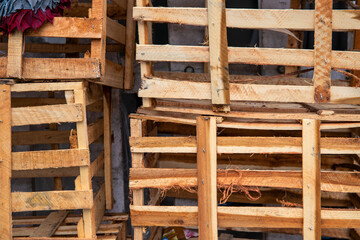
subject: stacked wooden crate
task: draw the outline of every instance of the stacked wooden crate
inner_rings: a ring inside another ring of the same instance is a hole
[[[115,0],[109,3],[105,0],[73,1],[71,9],[66,12],[66,16],[54,18],[53,24],[47,23],[36,31],[14,32],[1,38],[0,49],[5,52],[0,61],[0,188],[2,193],[0,199],[0,239],[51,239],[55,237],[75,239],[126,239],[126,217],[122,215],[105,215],[105,210],[113,208],[111,146],[112,142],[111,123],[111,87],[131,89],[134,81],[133,71],[134,51],[134,24],[131,17],[133,4],[133,0],[123,1]],[[12,192],[11,180],[21,178],[54,178],[54,188],[50,191],[36,191],[37,187],[19,192]],[[125,53],[125,66],[108,60],[105,55],[110,52]],[[34,217],[12,219],[16,212],[30,212]],[[116,21],[127,19],[126,26]],[[46,216],[38,217],[39,212],[44,212]],[[57,38],[56,41],[47,41],[51,38]]]
[[[360,143],[356,133],[360,125],[360,107],[346,103],[356,103],[360,95],[360,90],[349,80],[339,81],[331,78],[331,71],[358,70],[359,53],[355,51],[332,51],[332,31],[353,31],[359,29],[358,10],[332,10],[333,0],[315,0],[315,10],[266,9],[226,9],[224,0],[208,0],[206,8],[185,8],[151,7],[148,1],[138,0],[133,14],[139,25],[139,42],[135,56],[141,63],[142,86],[138,95],[143,98],[143,106],[132,116],[130,142],[133,166],[130,172],[130,188],[133,192],[131,215],[135,239],[142,239],[145,227],[178,226],[199,229],[200,239],[218,239],[218,230],[234,230],[256,232],[275,232],[293,234],[303,234],[304,239],[321,239],[321,235],[336,238],[352,238],[360,224],[357,195],[359,183],[358,178]],[[250,29],[277,29],[297,31],[314,31],[315,45],[313,50],[228,47],[226,39],[226,27]],[[207,27],[209,36],[208,46],[152,45],[151,22],[199,26]],[[296,77],[298,73],[273,77],[229,75],[229,64],[283,65],[296,71],[298,67],[314,67],[314,75],[312,79]],[[209,64],[209,73],[154,72],[151,66],[158,62],[198,62]],[[197,199],[198,206],[155,206],[165,196]],[[218,206],[219,200],[253,204],[245,207]],[[149,203],[145,206],[144,189],[151,189]]]

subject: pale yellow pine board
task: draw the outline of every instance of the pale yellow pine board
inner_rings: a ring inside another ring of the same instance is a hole
[[[8,46],[7,65],[7,76],[11,78],[22,78],[22,72],[23,56],[22,58],[23,53],[24,37],[22,32],[20,31],[15,31],[9,34]]]
[[[69,212],[62,210],[64,211],[53,212],[49,214],[46,218],[40,225],[30,236],[31,237],[51,237],[58,228],[62,223],[68,214]]]

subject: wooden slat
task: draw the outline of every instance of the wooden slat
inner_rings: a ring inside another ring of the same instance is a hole
[[[198,202],[198,211],[199,239],[203,240],[212,239],[216,240],[218,235],[217,218],[217,190],[216,171],[217,167],[216,144],[216,137],[217,133],[216,122],[216,117],[197,117],[197,154]]]
[[[111,97],[111,93],[112,89],[109,87],[103,87],[103,107],[104,111],[103,112],[104,118],[102,127],[104,135],[104,171],[105,181],[106,203],[106,209],[110,210],[113,208],[113,204],[114,198],[113,200],[112,167],[112,146],[111,115],[112,110]]]
[[[90,58],[86,59],[72,59],[50,58],[23,58],[23,78],[31,80],[32,79],[67,79],[71,80],[76,79],[97,79],[101,77],[100,64],[98,60]]]
[[[95,227],[97,231],[102,221],[105,211],[106,200],[105,193],[105,186],[103,183],[102,185],[96,194],[94,198],[94,203],[95,219]]]
[[[315,27],[315,10],[269,9],[226,9],[226,19],[227,27],[233,28],[254,29],[285,29],[305,31],[313,31]],[[208,23],[207,8],[172,8],[168,7],[164,8],[156,7],[142,7],[138,6],[134,8],[134,19],[138,21],[145,21],[160,22],[175,23],[185,25],[206,26]],[[333,10],[333,30],[340,31],[360,30],[359,24],[360,20],[356,18],[359,14],[359,10]]]
[[[239,227],[237,226],[248,227],[285,228],[302,228],[302,220],[303,216],[301,208],[262,207],[218,207],[218,223],[219,227]],[[192,227],[197,226],[197,207],[163,206],[130,206],[131,212],[131,217],[133,226],[179,226]],[[359,211],[355,210],[327,210],[321,210],[321,228],[351,228],[360,226],[360,220]]]
[[[102,24],[101,19],[93,18],[84,18],[62,17],[55,17],[52,23],[46,23],[40,28],[35,31],[30,29],[26,34],[26,36],[37,37],[49,37],[70,38],[86,38],[97,39],[101,38]]]
[[[24,39],[23,34],[21,31],[15,31],[9,34],[7,61],[8,59],[7,66],[7,77],[14,78],[22,78],[22,61]]]
[[[11,94],[9,85],[0,85],[0,148],[0,187],[1,191],[0,200],[0,235],[5,239],[11,239],[12,233],[12,223],[11,204],[12,206],[11,197],[11,163],[12,165],[11,153]]]
[[[89,144],[93,143],[94,142],[100,137],[104,134],[104,129],[103,127],[104,121],[103,117],[95,122],[88,125],[88,132]]]
[[[117,5],[120,9],[125,10],[127,9],[126,1],[124,0],[111,0],[111,2]]]
[[[127,0],[127,4],[126,25],[126,37],[125,42],[126,46],[125,59],[125,63],[124,84],[124,89],[132,89],[134,85],[135,78],[134,73],[135,47],[135,33],[136,25],[134,20],[133,19],[133,14],[134,0]]]
[[[311,103],[315,102],[313,95],[314,91],[312,86],[301,86],[279,85],[268,85],[242,84],[230,83],[230,97],[231,101],[261,101],[284,102],[299,102],[300,98],[302,102]],[[211,99],[211,88],[210,83],[206,82],[176,81],[178,80],[167,80],[155,78],[149,78],[142,81],[145,87],[139,90],[139,97],[148,98],[186,99],[208,100]],[[332,97],[330,102],[335,103],[360,97],[360,92],[358,88],[342,87],[332,87]]]
[[[277,153],[300,154],[302,153],[302,139],[295,137],[217,137],[217,154],[230,153],[248,153],[252,154],[257,153]],[[147,137],[137,138],[131,137],[130,140],[131,151],[134,153],[144,153],[148,152],[157,153],[196,153],[196,141],[195,137]],[[358,154],[359,152],[360,140],[356,138],[321,138],[321,154]]]
[[[102,152],[91,164],[90,168],[91,170],[91,177],[102,175],[104,175],[104,152]]]
[[[331,84],[332,50],[332,14],[333,0],[323,0],[321,1],[315,1],[315,15],[314,46],[314,73],[313,77],[314,81],[315,93],[314,97],[317,102],[330,102],[331,94],[330,90]]]
[[[58,91],[64,91],[68,90],[68,91],[80,89],[82,88],[82,82],[58,82],[54,83],[21,83],[15,84],[11,86],[11,91],[14,92],[29,92],[33,91],[37,92]]]
[[[314,67],[314,50],[300,49],[258,48],[251,48],[229,47],[229,63],[242,63],[260,65],[282,65],[293,66]],[[136,59],[140,61],[152,61],[175,62],[209,62],[209,47],[205,46],[187,46],[165,45],[147,45],[141,44],[137,46]],[[359,59],[360,53],[353,51],[332,51],[332,67],[337,68],[342,68],[352,70],[360,70],[360,63],[356,62],[356,59]],[[172,54],[168,54],[170,51]]]
[[[240,170],[228,169],[228,171],[218,170],[217,177],[217,183],[222,186],[227,186],[231,184],[242,186],[257,186],[262,187],[285,188],[302,189],[302,171],[285,171],[263,170]],[[171,188],[175,186],[186,187],[193,187],[197,186],[197,169],[167,169],[163,168],[159,169],[155,168],[138,169],[132,168],[130,171],[130,182],[129,184],[131,189],[154,188],[159,188],[164,189]],[[322,171],[321,176],[321,190],[325,192],[358,192],[360,188],[360,181],[358,178],[359,174],[352,172],[340,172]]]
[[[11,104],[12,108],[18,107],[37,106],[48,105],[65,104],[66,102],[66,100],[62,98],[41,98],[23,97],[15,97],[17,98],[12,98],[12,100]]]
[[[77,122],[82,121],[84,117],[82,111],[82,104],[64,104],[62,105],[51,105],[34,107],[12,108],[12,126],[34,125],[41,124],[54,123]]]
[[[52,144],[69,143],[69,141],[70,131],[66,130],[62,130],[64,131],[33,131],[13,132],[12,135],[12,144],[13,146],[20,145],[25,145],[46,144]]]
[[[38,192],[15,192],[11,193],[12,205],[12,211],[15,212],[35,211],[56,210],[61,210],[65,209],[69,210],[82,209],[90,209],[93,205],[93,195],[91,190],[87,191],[60,191]]]
[[[68,214],[70,212],[66,211],[60,211],[56,212],[53,212],[49,214],[46,218],[40,225],[30,236],[31,237],[51,237],[62,223]]]
[[[303,135],[302,139],[303,159],[302,163],[303,169],[303,214],[304,218],[303,233],[303,238],[311,240],[321,240],[321,169],[320,146],[320,120],[314,120],[304,119],[302,123],[303,127],[302,135]]]
[[[30,170],[34,169],[57,168],[83,166],[89,165],[90,160],[89,153],[89,149],[67,149],[65,150],[54,150],[36,151],[20,152],[16,152],[12,153],[12,170]]]
[[[225,0],[207,0],[208,18],[208,22],[210,23],[208,27],[209,37],[209,59],[211,86],[211,97],[214,110],[226,112],[230,111],[229,75],[228,54],[227,46],[228,47],[226,23]]]
[[[123,87],[123,83],[124,77],[123,78],[124,72],[124,67],[121,65],[107,59],[105,60],[106,66],[106,71],[100,82],[95,82],[97,83],[117,88],[121,88]]]
[[[125,40],[126,30],[124,26],[116,21],[108,17],[106,22],[107,26],[106,29],[107,27],[106,33],[108,38],[109,38],[116,41],[117,42],[122,44],[125,45]]]

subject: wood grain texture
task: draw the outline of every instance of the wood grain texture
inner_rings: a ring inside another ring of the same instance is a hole
[[[126,37],[125,42],[126,46],[125,57],[125,63],[124,84],[124,89],[132,89],[134,85],[135,78],[134,73],[135,49],[135,34],[136,25],[134,20],[133,19],[133,9],[135,1],[133,0],[127,0],[127,4],[126,25]]]
[[[121,24],[114,20],[108,17],[106,21],[107,26],[106,27],[106,31],[107,37],[123,45],[125,45],[126,32],[126,28]]]
[[[331,97],[330,87],[331,87],[332,48],[332,14],[333,0],[322,0],[320,1],[315,1],[315,11],[314,50],[314,73],[313,77],[314,81],[315,93],[314,97],[317,102],[329,102]]]
[[[62,210],[64,211],[53,212],[49,214],[46,218],[40,225],[30,236],[31,237],[51,237],[62,223],[68,214],[70,212]]]
[[[197,162],[198,206],[198,211],[199,239],[202,240],[212,239],[216,240],[218,236],[217,217],[217,183],[216,179],[217,177],[216,172],[217,166],[216,143],[217,132],[216,123],[216,117],[197,117]]]
[[[314,120],[304,119],[302,123],[303,127],[302,136],[303,141],[302,145],[303,153],[303,159],[302,163],[303,171],[303,215],[304,219],[303,232],[303,238],[311,240],[321,240],[321,168],[320,145],[320,121]]]
[[[17,78],[21,79],[22,77],[22,66],[24,38],[23,33],[20,31],[15,31],[11,33],[10,32],[8,41],[7,68],[7,77],[12,78]]]
[[[11,239],[12,233],[12,219],[11,208],[12,204],[11,199],[11,166],[12,162],[11,155],[12,148],[11,147],[11,94],[9,85],[0,85],[0,148],[0,189],[1,193],[0,198],[0,239]]]

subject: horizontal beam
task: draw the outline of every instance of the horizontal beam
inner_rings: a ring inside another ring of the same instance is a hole
[[[90,163],[89,149],[68,149],[64,150],[51,150],[39,151],[17,152],[12,152],[12,170],[31,170],[36,169],[59,168],[63,168],[83,166],[88,166]]]
[[[282,102],[298,102],[301,98],[301,102],[314,103],[314,88],[311,86],[276,85],[241,84],[235,83],[230,83],[230,97],[231,101],[259,101]],[[180,81],[156,78],[147,78],[142,80],[143,86],[139,91],[139,97],[148,98],[184,99],[211,100],[211,86],[209,82]],[[360,89],[349,87],[341,87],[333,86],[331,90],[332,95],[330,103],[335,103],[360,97]]]
[[[33,92],[31,91],[37,92],[58,91],[66,91],[79,90],[83,89],[83,82],[56,82],[52,83],[22,83],[11,85],[11,92]]]
[[[307,67],[314,67],[314,51],[305,49],[263,48],[230,47],[229,47],[228,52],[229,63],[236,64],[272,65],[300,66]],[[169,45],[137,45],[136,59],[140,61],[171,62],[209,62],[209,46],[191,46]],[[360,70],[360,62],[355,61],[360,58],[360,53],[352,51],[332,51],[332,67],[353,70]],[[168,54],[170,52],[173,54]]]
[[[125,41],[126,31],[124,26],[116,21],[111,19],[108,16],[107,20],[106,25],[107,23],[106,30],[107,37],[121,44],[125,45]]]
[[[82,107],[84,107],[80,104],[64,104],[60,105],[51,105],[31,107],[12,108],[12,126],[36,125],[41,124],[57,123],[74,122],[79,122],[83,120]]]
[[[222,154],[247,153],[251,154],[258,153],[298,154],[302,153],[301,137],[217,137],[217,153]],[[130,141],[131,151],[134,153],[196,153],[196,137],[130,137]],[[360,139],[354,138],[321,138],[321,154],[360,154]]]
[[[12,212],[38,211],[61,210],[91,209],[93,205],[93,194],[92,190],[88,191],[59,191],[37,192],[14,192],[11,194],[12,202]]]
[[[102,20],[94,18],[87,18],[65,17],[55,17],[52,23],[46,23],[40,28],[35,31],[30,29],[25,36],[36,37],[48,37],[69,38],[82,38],[99,39],[101,38]]]
[[[97,121],[92,123],[88,125],[88,140],[89,144],[93,143],[94,142],[100,137],[103,135],[104,131],[104,121],[102,117],[101,119],[97,120]]]
[[[286,9],[282,10],[274,9],[226,9],[226,23],[228,28],[257,29],[283,29],[307,31],[314,31],[315,10],[300,10]],[[183,8],[135,7],[133,11],[134,19],[140,21],[144,21],[168,23],[174,23],[182,25],[204,26],[208,26],[208,16],[206,8]],[[340,31],[360,30],[359,10],[335,10],[333,13],[333,30]]]
[[[16,132],[12,132],[12,144],[13,146],[20,145],[26,145],[47,144],[54,144],[69,143],[70,130],[63,130],[61,131],[28,131]]]
[[[302,189],[302,171],[283,171],[261,170],[239,170],[229,169],[226,171],[222,170],[218,170],[217,175],[217,184],[224,186],[228,186],[232,184],[239,186],[247,186],[281,188]],[[132,168],[130,171],[130,181],[129,185],[131,189],[154,188],[166,189],[174,187],[178,187],[189,188],[197,186],[197,169],[151,169],[147,168],[141,169]],[[327,192],[358,192],[360,189],[360,180],[357,179],[359,175],[358,173],[346,172],[333,172],[323,171],[321,174],[321,190]]]

